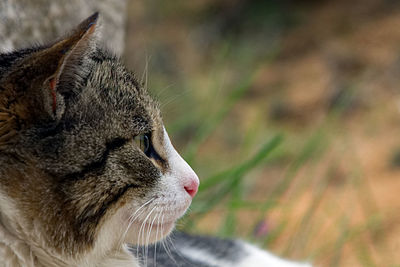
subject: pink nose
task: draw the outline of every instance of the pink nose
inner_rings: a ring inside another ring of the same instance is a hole
[[[189,195],[193,198],[196,194],[198,190],[199,182],[197,180],[193,179],[194,180],[191,180],[188,184],[184,186],[184,188]]]

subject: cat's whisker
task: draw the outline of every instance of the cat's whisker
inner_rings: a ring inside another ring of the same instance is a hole
[[[177,264],[176,261],[172,255],[172,254],[169,248],[167,243],[166,243],[164,239],[162,242],[162,244],[167,254],[171,260],[175,262],[175,264]]]
[[[128,232],[128,231],[135,220],[133,220],[129,219],[129,221],[128,225],[126,229],[122,235],[120,239],[119,243],[123,243],[123,242],[125,239],[126,235]],[[142,213],[141,211],[140,215]]]
[[[172,249],[171,242],[170,241],[168,237],[168,235],[165,239],[166,244],[168,248],[172,255],[172,251],[171,253]]]
[[[131,216],[132,217],[140,210],[145,206],[149,204],[150,203],[155,200],[155,197],[152,198],[140,206]]]
[[[146,211],[144,209],[142,210],[134,217],[129,219],[129,221],[133,223],[134,222]]]
[[[129,216],[129,220],[130,220],[142,209],[147,205],[152,202],[155,198],[152,198],[146,202],[140,206],[140,207],[136,209],[134,213],[133,213]]]
[[[164,93],[165,92],[175,84],[170,84],[166,86],[165,86],[156,93],[155,98],[160,101],[160,100],[164,98],[162,96]]]
[[[172,103],[178,99],[182,97],[186,94],[193,90],[194,89],[187,89],[182,92],[178,94],[177,94],[169,99],[167,101],[160,105],[160,109],[162,109],[168,105]]]
[[[145,222],[143,221],[141,224],[141,225],[138,232],[137,247],[137,258],[139,261],[139,250],[141,247],[140,243],[140,239],[142,231],[141,231],[143,226]]]
[[[172,247],[173,247],[177,254],[181,255],[181,257],[183,257],[179,252],[179,251],[176,247],[172,239],[171,234],[169,237],[168,235],[166,239],[167,239],[170,243]]]
[[[147,205],[151,203],[151,202],[156,199],[154,198],[151,199],[145,203],[135,211],[136,212],[132,214],[129,218],[129,220],[133,222],[134,221],[145,211],[140,209],[144,209],[143,208]],[[142,210],[138,213],[136,213],[140,210]]]
[[[149,223],[146,231],[147,235],[144,245],[145,243],[144,248],[144,257],[145,265],[143,266],[147,266],[148,264],[148,245],[149,237],[151,233],[151,226]],[[144,235],[143,236],[144,238]]]
[[[140,236],[142,236],[141,242],[142,240],[142,244],[145,244],[145,232],[144,232],[146,227],[145,226],[147,221],[150,217],[152,213],[157,207],[158,206],[153,207],[146,217],[142,223],[140,228],[139,230],[138,241],[138,245],[140,241]],[[143,253],[145,252],[144,248],[146,247],[142,246],[142,255],[146,255]],[[143,231],[143,235],[142,235],[142,231]],[[147,260],[145,259],[144,259],[145,261]]]
[[[155,239],[156,241],[154,245],[154,267],[156,267],[157,254],[155,253],[157,253],[157,249],[158,235],[160,224],[159,225],[161,214],[162,216],[162,211],[160,211],[157,217],[157,224],[156,235]],[[162,236],[162,232],[160,236],[161,238]]]
[[[190,266],[191,265],[192,265],[187,259],[180,251],[175,245],[173,240],[173,236],[172,234],[166,237],[166,241],[171,244],[171,245],[174,249],[174,251],[177,255],[179,257],[186,263]]]
[[[182,254],[179,253],[179,252],[173,243],[172,239],[171,235],[172,237],[172,234],[170,235],[165,238],[165,243],[166,241],[167,246],[169,246],[171,252],[171,249],[173,249],[175,253],[183,259],[185,260]]]
[[[137,248],[137,258],[139,261],[139,249],[141,248],[140,243],[141,230],[144,223],[143,221],[141,225],[141,226],[138,232]]]
[[[141,244],[140,246],[140,242],[141,232],[142,234],[141,230],[144,223],[143,221],[142,224],[139,230],[138,236],[137,247],[138,245],[137,253],[137,257],[139,260],[139,249],[142,249],[142,253],[143,251]],[[144,261],[144,258],[142,257],[143,259],[142,260]],[[143,257],[143,252],[142,255]]]
[[[133,214],[129,216],[129,221],[128,225],[126,229],[121,237],[120,242],[118,243],[123,243],[124,240],[129,229],[135,220],[142,214],[144,210],[142,210],[145,206],[149,204],[156,199],[154,197],[152,198],[143,204],[137,209],[136,210]]]
[[[168,243],[167,245],[164,241],[166,240],[164,240],[163,239],[162,244],[167,254],[175,264],[176,265],[178,265],[176,261],[172,255],[172,254],[168,247]],[[162,217],[161,228],[161,233],[165,232],[164,231],[163,226],[164,217],[164,213]]]
[[[146,61],[144,69],[142,74],[141,83],[142,83],[144,88],[147,90],[148,88],[148,71],[149,63],[151,58],[152,57],[147,55],[147,50],[146,53]]]
[[[172,238],[172,235],[170,235],[165,239],[169,239],[169,241],[174,250],[178,256],[179,256],[186,262],[187,262],[185,256],[181,254],[178,248],[176,247]],[[190,265],[189,261],[188,264]]]
[[[146,266],[147,266],[148,250],[149,242],[151,235],[151,234],[153,227],[154,222],[157,217],[157,215],[155,216],[154,217],[150,225],[149,226],[149,230],[147,234],[146,247],[145,255],[146,257]]]

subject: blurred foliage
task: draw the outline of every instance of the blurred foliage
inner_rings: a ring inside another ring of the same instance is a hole
[[[147,1],[131,1],[129,15],[126,63],[141,76],[140,70],[145,69],[143,77],[148,88],[161,103],[166,126],[177,148],[198,174],[201,180],[201,186],[189,213],[182,221],[179,227],[188,231],[248,239],[281,255],[295,259],[310,260],[318,266],[399,266],[400,258],[397,252],[400,245],[400,203],[397,193],[400,186],[398,163],[400,127],[398,85],[400,81],[400,4],[396,1],[361,0],[353,1],[255,1],[238,0],[176,1],[172,2],[151,0]]]

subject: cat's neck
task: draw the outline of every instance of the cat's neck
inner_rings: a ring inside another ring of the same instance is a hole
[[[28,244],[14,235],[5,227],[0,220],[0,257],[5,266],[14,266],[41,267],[51,266],[58,267],[76,266],[99,267],[114,266],[129,267],[140,267],[137,261],[128,250],[122,247],[109,252],[108,254],[103,256],[101,260],[95,260],[91,257],[77,261],[72,259],[71,261],[59,259],[45,252],[45,250],[38,248],[33,248]]]

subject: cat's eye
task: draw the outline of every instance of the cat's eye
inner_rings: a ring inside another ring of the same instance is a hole
[[[134,140],[137,146],[147,157],[155,160],[159,162],[164,162],[164,161],[157,152],[153,146],[152,142],[151,133],[148,133],[144,134],[138,135],[134,137]]]
[[[149,154],[150,146],[150,139],[148,135],[147,134],[144,134],[136,136],[135,135],[134,140],[135,142],[138,147],[139,148],[147,155]]]

